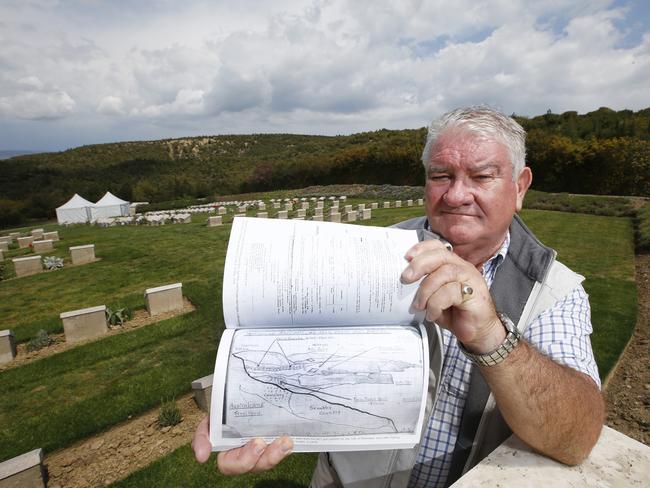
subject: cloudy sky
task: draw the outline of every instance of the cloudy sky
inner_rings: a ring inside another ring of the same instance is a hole
[[[282,132],[334,135],[384,128],[414,128],[426,125],[433,116],[460,105],[488,103],[510,113],[526,115],[573,110],[583,113],[602,107],[638,109],[650,107],[650,3],[646,0],[323,0],[305,1],[283,0],[183,0],[0,0],[0,149],[59,150],[91,143],[229,133]]]

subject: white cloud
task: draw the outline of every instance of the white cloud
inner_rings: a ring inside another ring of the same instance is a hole
[[[97,108],[98,112],[105,115],[125,115],[124,103],[120,97],[113,96],[107,96],[102,98]]]
[[[403,1],[317,0],[308,4],[297,0],[273,2],[251,0],[229,5],[202,0],[179,3],[150,0],[124,7],[112,2],[79,3],[65,2],[14,2],[0,6],[0,114],[7,124],[14,118],[51,120],[53,125],[66,117],[100,130],[113,119],[101,115],[119,116],[119,127],[131,134],[150,137],[155,126],[166,136],[173,126],[181,133],[205,133],[208,126],[215,132],[285,131],[340,133],[384,127],[419,127],[441,111],[469,103],[493,103],[507,112],[535,115],[548,109],[588,111],[603,106],[638,109],[648,106],[645,86],[650,76],[650,42],[647,35],[634,43],[628,41],[630,13],[623,0],[614,8],[611,0],[556,0],[542,3],[522,0],[407,0]]]

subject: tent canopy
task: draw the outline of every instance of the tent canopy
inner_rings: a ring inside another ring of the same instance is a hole
[[[130,202],[123,200],[118,197],[107,191],[103,197],[98,201],[97,201],[95,205],[104,207],[107,206],[129,204],[130,206]]]
[[[78,223],[83,223],[88,222],[91,218],[94,204],[77,194],[75,194],[72,198],[56,209],[57,219],[59,224]]]
[[[92,207],[92,221],[101,218],[106,218],[120,216],[129,216],[130,208],[130,202],[121,199],[107,191],[103,197]]]

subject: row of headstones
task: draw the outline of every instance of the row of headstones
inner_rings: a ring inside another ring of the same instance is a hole
[[[106,334],[109,330],[105,305],[92,307],[60,313],[66,342],[73,343],[96,338]],[[144,294],[145,298],[146,308],[150,316],[154,316],[171,311],[183,310],[182,282],[158,287],[146,289]],[[13,331],[4,329],[0,333],[0,365],[13,361],[16,355],[16,346]]]
[[[191,206],[182,210],[192,213],[203,213],[210,212],[217,208],[223,207],[225,212],[226,207],[243,207],[252,208],[256,207],[263,210],[266,204],[261,200],[248,200],[244,201],[236,200],[234,201],[226,201],[214,202],[206,204]],[[272,205],[278,205],[274,208],[280,208],[281,202],[296,204],[300,201],[304,208],[308,208],[310,202],[323,206],[325,200],[328,200],[338,205],[338,201],[346,201],[348,197],[344,196],[339,197],[332,196],[328,197],[295,198],[276,199],[272,198],[269,200]]]
[[[43,462],[43,452],[40,448],[0,463],[0,487],[45,487],[45,475]],[[98,337],[108,332],[108,328],[105,305],[90,308],[61,313],[65,336],[67,342],[77,342]],[[182,283],[168,285],[145,290],[146,307],[151,316],[183,308]],[[12,361],[17,353],[11,330],[0,331],[0,364]]]
[[[44,229],[33,229],[30,236],[21,236],[20,233],[13,233],[6,236],[0,236],[0,261],[4,260],[4,252],[8,252],[10,244],[11,245],[15,239],[20,250],[32,246],[34,252],[46,252],[54,249],[54,242],[59,240],[58,231],[44,232]]]
[[[39,255],[25,257],[12,259],[15,269],[16,277],[22,277],[37,274],[44,271],[42,257]],[[77,265],[93,262],[96,260],[94,244],[87,244],[89,245],[73,246],[69,248],[72,264]]]
[[[156,212],[157,213],[138,214],[132,217],[122,217],[106,218],[95,221],[94,224],[101,227],[111,227],[121,225],[163,225],[166,223],[191,223],[191,213],[185,213]]]
[[[378,208],[379,204],[375,202],[370,204],[370,208],[365,208],[365,204],[359,204],[357,210],[354,210],[352,205],[346,205],[343,209],[343,213],[339,212],[339,207],[331,207],[329,218],[330,222],[341,222],[342,214],[345,222],[353,222],[358,219],[365,220],[371,219],[372,215],[372,210]],[[218,226],[223,224],[222,215],[226,213],[225,208],[220,206],[219,211],[220,215],[214,216],[210,216],[207,221],[208,227]],[[324,221],[323,207],[316,207],[310,220],[319,221]],[[288,219],[290,208],[285,205],[285,210],[278,210],[276,217],[279,219]],[[307,219],[306,208],[296,209],[294,219]],[[268,212],[257,212],[257,218],[269,218]],[[402,201],[395,201],[392,208],[400,208],[402,205]],[[234,215],[245,217],[246,208],[239,208],[241,213]],[[391,202],[383,202],[383,208],[391,208]],[[406,200],[406,206],[413,206],[413,200]],[[423,199],[417,199],[417,205],[423,205]]]

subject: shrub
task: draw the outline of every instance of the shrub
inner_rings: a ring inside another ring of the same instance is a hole
[[[637,242],[639,250],[650,250],[650,203],[646,203],[637,213],[637,225],[638,238]]]
[[[132,311],[126,307],[114,309],[107,307],[106,310],[106,314],[108,323],[111,327],[119,325],[123,325],[124,323],[132,318]]]
[[[161,401],[161,408],[158,417],[158,422],[161,427],[165,427],[177,425],[182,419],[180,410],[173,399],[166,402]]]
[[[45,268],[45,269],[50,270],[62,268],[64,265],[63,259],[55,256],[50,256],[43,258],[43,264]]]
[[[52,344],[55,342],[48,334],[45,330],[42,329],[38,331],[37,336],[29,340],[27,347],[27,351],[31,352],[34,351],[39,350]]]

